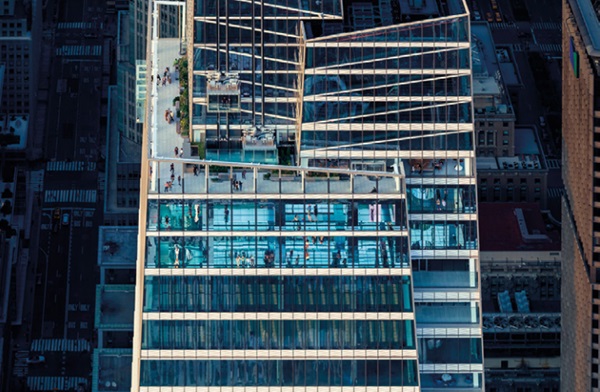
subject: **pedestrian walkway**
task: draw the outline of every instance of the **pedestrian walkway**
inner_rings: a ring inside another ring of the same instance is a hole
[[[540,50],[543,52],[555,52],[560,53],[562,52],[562,48],[560,44],[540,44]]]
[[[502,30],[513,29],[517,29],[519,28],[517,24],[505,22],[501,22],[499,23],[490,23],[490,27],[495,30]]]
[[[55,49],[55,55],[58,56],[100,56],[102,52],[102,45],[64,45]]]
[[[551,198],[558,198],[562,197],[565,193],[565,189],[563,188],[548,188],[548,197]]]
[[[87,379],[82,377],[45,377],[39,376],[41,377],[27,377],[27,385],[30,391],[59,391],[76,390],[80,384],[87,385]]]
[[[561,30],[562,28],[561,23],[557,22],[536,22],[532,24],[532,28],[536,29],[555,30]]]
[[[562,167],[562,163],[560,159],[547,159],[548,168],[550,169],[554,169]]]
[[[30,350],[36,352],[47,352],[51,351],[68,352],[77,352],[90,351],[90,346],[89,342],[83,339],[34,339],[31,345]]]
[[[71,203],[75,202],[90,203],[96,203],[97,195],[97,190],[82,190],[70,189],[68,190],[46,190],[45,192],[44,199],[46,203]]]
[[[96,168],[96,162],[72,161],[73,162],[59,161],[54,161],[46,163],[46,171],[94,171]]]
[[[92,27],[92,23],[90,22],[60,22],[62,23],[58,23],[58,29],[91,29]]]

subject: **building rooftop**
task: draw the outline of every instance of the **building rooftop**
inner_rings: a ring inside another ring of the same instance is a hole
[[[480,252],[493,251],[557,251],[561,250],[560,234],[548,232],[538,204],[534,203],[479,203],[480,241]]]
[[[96,349],[94,352],[94,366],[92,376],[92,392],[106,391],[115,392],[129,392],[131,387],[131,375],[132,353],[131,349]]]
[[[504,71],[500,69],[504,59],[501,52],[500,55],[495,46],[488,23],[484,22],[478,23],[471,23],[472,41],[473,87],[474,101],[474,108],[477,114],[484,114],[488,112],[495,114],[505,114],[514,116],[513,108],[504,84]],[[505,59],[510,59],[507,54]]]
[[[135,285],[97,285],[96,296],[96,305],[95,324],[96,328],[106,330],[133,330]]]
[[[20,150],[25,149],[27,142],[27,138],[29,118],[27,115],[0,115],[0,145],[5,145],[7,149],[14,150]]]
[[[584,42],[588,55],[594,57],[600,57],[600,3],[596,0],[569,0],[572,9]]]
[[[535,132],[532,128],[515,128],[515,155],[511,157],[477,157],[476,162],[478,170],[509,170],[514,171],[546,170],[547,166],[538,140],[536,137]]]
[[[106,226],[101,226],[99,230],[99,236],[98,265],[105,267],[126,266],[130,267],[135,266],[137,254],[137,241],[138,227]]]

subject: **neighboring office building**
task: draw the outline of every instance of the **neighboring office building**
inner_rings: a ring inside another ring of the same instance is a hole
[[[40,42],[40,36],[42,23],[41,16],[41,2],[37,0],[2,0],[0,4],[0,63],[6,67],[5,72],[3,93],[0,99],[1,114],[20,115],[30,115],[34,114],[36,98],[38,76],[39,55],[41,51]]]
[[[166,113],[179,87],[151,84],[145,121],[134,337],[132,391],[146,391],[155,386],[208,387],[339,387],[405,391],[455,389],[483,390],[475,164],[472,111],[469,20],[465,2],[454,0],[445,2],[379,1],[377,5],[347,1],[300,2],[195,1],[188,10],[190,81],[194,141],[205,140],[207,161],[189,158],[174,158],[182,144]],[[161,72],[179,55],[179,40],[158,38],[151,46],[149,75]],[[183,177],[182,185],[167,182],[172,172]],[[279,142],[296,141],[295,148],[279,148]]]
[[[479,207],[481,224],[480,229],[484,348],[487,392],[536,391],[560,391],[560,333],[561,329],[560,294],[561,245],[559,228],[545,225],[538,203],[480,203]]]
[[[516,116],[506,88],[503,81],[501,72],[498,66],[498,56],[488,23],[482,22],[474,22],[471,29],[472,39],[473,85],[473,93],[475,117],[475,137],[477,157],[511,157],[515,155],[515,126]]]
[[[562,338],[562,362],[569,365],[562,367],[561,380],[561,391],[599,391],[600,373],[600,164],[600,28],[598,4],[588,0],[564,0],[563,5],[563,65],[562,69],[563,109],[562,122],[563,136],[563,179],[567,196],[563,198],[562,237],[563,241],[562,298],[563,333]]]
[[[474,22],[471,30],[474,37],[472,44],[473,68],[473,88],[475,115],[475,141],[477,148],[478,197],[481,202],[537,202],[545,209],[547,198],[547,181],[548,171],[542,147],[534,129],[526,127],[515,128],[516,116],[503,80],[499,64],[510,59],[507,49],[496,49],[488,23],[480,23]]]
[[[133,328],[133,313],[135,286],[135,263],[137,243],[137,227],[112,227],[104,226],[99,228],[99,240],[98,263],[101,279],[96,291],[95,320],[95,327],[97,331],[97,340],[93,355],[92,392],[106,391],[117,392],[125,392],[130,391],[131,383],[131,352]]]

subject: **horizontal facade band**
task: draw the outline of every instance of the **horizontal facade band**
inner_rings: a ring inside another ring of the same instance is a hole
[[[447,363],[445,364],[419,364],[419,369],[421,373],[450,373],[454,374],[459,373],[466,373],[483,372],[483,364],[451,364]]]
[[[414,291],[414,303],[425,302],[453,302],[476,301],[480,301],[480,294],[478,289],[465,289],[465,291],[450,291],[447,289],[439,291],[428,291],[415,288]]]
[[[436,178],[428,177],[414,177],[406,178],[405,181],[407,185],[476,185],[476,178],[471,176],[469,177],[434,177]]]
[[[386,123],[342,123],[311,123],[302,123],[302,130],[342,131],[412,131],[419,134],[424,131],[430,131],[438,133],[453,132],[466,132],[473,131],[474,127],[473,124],[461,123],[426,123],[418,127],[413,123],[396,123],[392,124]],[[419,155],[426,152],[419,151]],[[307,124],[312,126],[307,129]],[[440,151],[448,152],[446,149]]]
[[[298,349],[288,350],[284,349],[280,350],[164,350],[141,350],[141,360],[187,360],[191,359],[198,360],[301,360],[326,360],[330,359],[335,360],[357,360],[376,359],[380,360],[391,359],[398,360],[413,359],[417,359],[417,353],[416,349],[408,350],[338,350],[334,349],[330,350],[319,349],[315,350],[306,350]]]
[[[417,337],[422,338],[453,338],[476,337],[482,337],[482,331],[481,327],[463,328],[454,328],[440,327],[438,328],[417,328]]]
[[[469,69],[425,69],[421,68],[407,69],[391,69],[379,69],[369,70],[369,75],[445,75],[449,77],[464,76],[472,75]],[[305,76],[323,75],[329,75],[333,74],[342,75],[354,75],[358,73],[357,70],[351,69],[337,69],[333,70],[325,69],[320,70],[314,69],[307,69],[305,72]]]
[[[304,387],[300,386],[294,387],[264,386],[255,387],[237,386],[220,386],[208,387],[186,386],[142,386],[138,388],[140,392],[420,392],[420,387],[412,386],[386,386],[336,387],[316,386]]]
[[[443,219],[447,221],[476,221],[478,217],[477,214],[464,214],[448,213],[440,210],[438,213],[425,213],[417,214],[419,213],[409,214],[409,222],[416,221],[433,221],[437,219]]]
[[[451,97],[443,96],[371,96],[354,96],[332,95],[322,96],[324,95],[309,95],[304,97],[304,102],[434,102],[452,104],[472,102],[472,97],[466,96],[455,96]],[[294,102],[298,100],[296,98],[290,97],[279,99],[279,97],[272,97],[270,102]],[[269,98],[268,97],[264,99],[267,103]],[[340,93],[348,93],[345,91],[340,91]]]
[[[362,151],[340,150],[333,147],[326,149],[305,149],[300,155],[305,158],[322,158],[335,156],[337,158],[355,158],[374,159],[378,158],[385,159],[401,158],[410,159],[459,159],[474,158],[475,154],[471,151],[461,151],[435,150],[419,152],[418,154],[411,150],[397,150],[399,151],[385,150],[374,151],[366,150]],[[312,130],[312,123],[305,123],[302,130]],[[408,176],[406,180],[411,179]]]
[[[379,276],[383,277],[388,276],[411,276],[411,268],[390,268],[386,269],[376,268],[369,269],[365,268],[289,268],[282,269],[272,268],[180,268],[176,269],[172,268],[145,268],[144,273],[145,276],[273,276],[358,276]]]
[[[145,312],[141,315],[143,320],[414,320],[414,313],[406,312],[392,312],[388,313],[378,312],[347,312],[333,313],[325,312],[321,313],[309,312],[271,312],[257,313],[243,312],[229,313],[207,312]]]
[[[392,40],[388,41],[341,41],[319,42],[314,42],[308,41],[306,45],[307,48],[347,47],[354,48],[360,47],[383,48],[391,47],[393,48],[402,47],[411,48],[416,47],[420,48],[459,49],[466,49],[470,48],[470,42],[464,42],[449,41],[419,40],[418,38],[413,41],[397,41]]]
[[[297,231],[293,230],[287,231],[215,231],[183,231],[166,230],[162,231],[147,231],[145,236],[150,237],[173,236],[200,237],[238,237],[242,236],[247,237],[318,237],[322,236],[333,237],[404,237],[408,236],[408,232],[404,230],[384,231],[386,230],[374,231],[305,231],[301,230]]]
[[[442,257],[447,258],[479,258],[479,251],[472,249],[445,249],[431,250],[424,249],[426,250],[411,250],[411,259],[430,258],[438,258]]]
[[[147,199],[161,200],[159,199],[170,200],[179,198],[187,200],[192,200],[196,199],[209,200],[221,199],[226,200],[253,200],[262,201],[266,199],[271,200],[310,200],[311,202],[315,200],[359,200],[392,200],[405,199],[406,195],[402,192],[387,194],[381,192],[376,194],[371,193],[363,194],[355,194],[351,193],[341,194],[313,194],[309,193],[299,194],[287,194],[283,193],[279,194],[243,193],[183,193],[170,192],[166,193],[148,193]]]

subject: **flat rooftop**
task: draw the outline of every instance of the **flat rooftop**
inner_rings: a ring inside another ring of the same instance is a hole
[[[137,241],[138,227],[114,226],[101,226],[99,230],[99,239],[98,262],[99,266],[108,267],[122,266],[135,267],[137,254]]]
[[[97,329],[116,330],[133,330],[135,285],[97,285],[96,294],[96,306],[95,325]]]
[[[515,128],[515,155],[511,157],[476,157],[477,170],[507,170],[514,171],[545,170],[547,166],[544,159],[538,140],[535,135],[535,131],[531,128]]]
[[[507,62],[511,62],[508,53],[498,52],[494,42],[488,22],[475,22],[471,24],[472,41],[471,45],[472,49],[473,79],[473,91],[475,100],[476,110],[492,110],[499,113],[514,113],[510,99],[503,85],[506,81],[505,71],[501,69],[503,64]],[[495,101],[489,103],[489,108],[477,107],[477,96],[491,96],[495,97]]]
[[[5,148],[11,150],[21,150],[26,148],[27,141],[29,118],[27,115],[0,115],[0,138],[6,146]]]
[[[480,250],[483,252],[490,251],[559,251],[561,248],[560,235],[555,232],[548,233],[539,205],[535,203],[479,203]]]
[[[104,391],[117,392],[129,392],[131,387],[131,376],[132,350],[124,349],[96,349],[94,352],[94,364],[92,378],[92,392]]]

